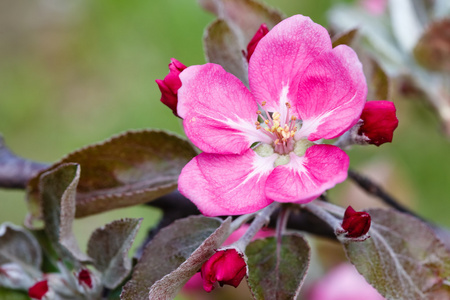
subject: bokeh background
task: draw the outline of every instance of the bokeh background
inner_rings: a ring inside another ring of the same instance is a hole
[[[180,123],[165,106],[159,102],[160,93],[154,80],[166,76],[169,59],[173,57],[188,65],[204,63],[202,40],[203,30],[215,17],[200,8],[195,0],[32,0],[0,0],[0,131],[11,149],[22,156],[38,161],[53,162],[77,148],[100,141],[125,130],[140,128],[162,128],[182,134]],[[375,147],[356,147],[349,152],[352,167],[373,178],[409,207],[426,218],[444,226],[450,226],[450,143],[441,133],[439,123],[430,108],[419,99],[395,98],[400,124],[395,134],[393,143]],[[144,217],[140,238],[144,236],[147,228],[157,221],[160,212],[149,208],[136,207],[118,210],[76,221],[75,227],[78,238],[83,246],[93,229],[111,220],[126,217]],[[267,0],[269,4],[277,7],[288,16],[299,13],[310,16],[313,20],[326,26],[327,22],[326,10],[338,1],[326,0]],[[22,225],[26,210],[23,191],[0,190],[0,223],[7,221]],[[351,204],[358,208],[380,205],[377,201],[360,192],[350,183],[344,183],[329,193],[330,198],[345,205]]]

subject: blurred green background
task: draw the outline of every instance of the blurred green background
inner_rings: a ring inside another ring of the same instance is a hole
[[[154,80],[165,76],[170,58],[174,57],[187,65],[204,63],[202,44],[203,29],[215,18],[198,7],[196,0],[95,0],[0,0],[0,130],[11,149],[22,156],[38,161],[53,162],[75,149],[107,138],[116,133],[135,128],[160,128],[182,133],[180,125],[169,109],[159,102],[160,92]],[[394,136],[394,142],[380,147],[360,147],[349,151],[353,167],[376,179],[403,202],[421,215],[440,224],[450,226],[450,183],[450,144],[441,134],[438,122],[429,108],[420,101],[407,99],[394,99],[397,106],[400,125]],[[91,230],[111,220],[123,217],[144,217],[143,229],[157,222],[158,211],[134,207],[94,216],[76,222],[75,227],[80,243],[85,244]],[[267,3],[280,8],[288,16],[299,13],[310,16],[315,21],[326,26],[326,10],[337,1],[325,0],[303,1],[271,0]],[[10,221],[21,225],[26,213],[23,191],[2,191],[0,193],[0,222]],[[362,208],[377,203],[373,200],[362,200],[365,196],[357,192],[347,183],[330,192],[330,198]],[[140,238],[147,230],[141,229]]]

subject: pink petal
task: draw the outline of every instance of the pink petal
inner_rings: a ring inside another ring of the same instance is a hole
[[[332,145],[315,145],[308,148],[304,156],[299,157],[292,153],[290,155],[291,161],[287,164],[276,167],[267,179],[266,190],[266,196],[274,201],[283,202],[289,202],[306,203],[312,201],[326,190],[345,180],[347,176],[347,172],[349,164],[349,159],[346,153],[337,147]]]
[[[178,102],[177,111],[179,116],[184,119],[183,123],[186,134],[193,143],[202,150],[209,153],[238,154],[248,149],[252,143],[259,141],[271,142],[269,138],[255,128],[258,107],[250,92],[239,79],[224,70],[221,66],[213,64],[189,67],[180,74],[182,85],[178,92]]]
[[[356,53],[350,48],[344,45],[340,45],[332,50],[323,53],[312,62],[301,77],[298,89],[299,91],[298,97],[293,105],[297,111],[297,116],[303,120],[303,125],[300,131],[296,134],[296,138],[304,137],[308,137],[309,140],[314,141],[322,138],[329,139],[339,136],[357,123],[359,119],[366,100],[367,88],[361,64],[358,59]]]
[[[331,50],[332,46],[329,35],[326,29],[315,23],[308,17],[297,15],[286,19],[275,26],[258,44],[251,58],[249,65],[249,82],[251,90],[258,102],[266,101],[268,111],[280,111],[283,120],[286,112],[285,103],[290,102],[297,98],[297,92],[300,76],[308,66],[318,55],[324,51]]]
[[[206,153],[202,153],[193,159],[185,166],[180,175],[178,182],[180,192],[194,203],[205,216],[234,215],[252,213],[269,205],[272,201],[266,198],[264,190],[266,180],[273,168],[273,164],[277,156],[273,155],[268,157],[261,157],[250,149],[240,155],[219,155]]]

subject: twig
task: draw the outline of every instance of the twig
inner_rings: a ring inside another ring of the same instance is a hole
[[[43,163],[36,162],[29,160],[25,159],[16,155],[4,144],[4,139],[0,133],[0,188],[20,189],[24,189],[29,179],[30,179],[36,174],[40,171],[48,167],[50,165]]]
[[[399,211],[413,216],[425,222],[430,223],[412,211],[401,204],[400,202],[390,195],[383,189],[378,185],[373,182],[368,178],[360,174],[353,170],[349,170],[348,173],[349,178],[353,180],[357,184],[368,193],[375,196],[393,208]]]

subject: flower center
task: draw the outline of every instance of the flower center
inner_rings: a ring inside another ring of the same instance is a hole
[[[281,121],[281,114],[276,111],[271,114],[266,110],[263,109],[266,103],[265,101],[261,104],[263,108],[262,111],[258,110],[257,113],[259,117],[264,121],[260,122],[255,122],[256,128],[258,130],[260,130],[270,137],[273,141],[273,147],[274,151],[282,155],[287,154],[294,150],[294,140],[293,138],[297,130],[296,123],[297,118],[293,115],[291,116],[290,112],[291,106],[287,101],[286,103],[287,111],[285,119]]]

